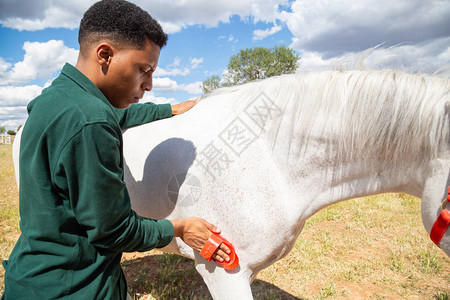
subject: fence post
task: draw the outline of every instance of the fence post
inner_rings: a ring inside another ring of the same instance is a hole
[[[11,136],[9,135],[0,135],[0,144],[11,144]]]

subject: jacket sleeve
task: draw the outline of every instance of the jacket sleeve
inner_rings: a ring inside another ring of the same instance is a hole
[[[121,136],[117,129],[106,123],[96,123],[84,126],[82,130],[71,139],[62,152],[59,160],[56,174],[59,180],[67,182],[64,193],[68,196],[73,214],[79,225],[83,228],[87,235],[89,243],[97,247],[119,252],[144,251],[165,246],[173,239],[174,231],[171,221],[165,220],[153,220],[139,216],[132,209],[127,189],[123,177],[123,165],[120,144]]]
[[[115,108],[117,113],[119,117],[119,123],[122,129],[126,129],[133,126],[140,125],[160,119],[167,118],[172,116],[172,110],[170,104],[156,104],[149,102],[145,103],[132,104],[128,108],[124,109],[119,109]]]

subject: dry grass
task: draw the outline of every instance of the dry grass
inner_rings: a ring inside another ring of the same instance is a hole
[[[430,299],[441,293],[448,296],[450,289],[450,259],[429,240],[420,219],[420,200],[405,194],[385,194],[377,196],[343,202],[327,208],[309,219],[294,248],[288,256],[262,272],[258,278],[265,280],[296,296],[311,299],[323,299],[329,297],[340,299]],[[295,277],[299,280],[289,280]]]
[[[0,261],[7,259],[20,233],[19,226],[18,197],[18,190],[15,182],[14,171],[12,160],[12,146],[10,145],[0,144],[0,226],[1,230],[0,241]],[[4,288],[4,269],[0,265],[0,293],[2,293]]]
[[[340,203],[327,208],[310,218],[290,254],[270,267],[262,271],[251,286],[256,299],[427,299],[448,300],[450,292],[450,259],[430,241],[421,223],[420,216],[420,200],[403,194],[386,194],[378,196],[352,200]],[[136,299],[210,299],[207,289],[201,278],[196,272],[192,261],[173,255],[163,254],[157,250],[144,253],[133,253],[125,255],[122,264],[128,280],[130,294]],[[2,260],[7,258],[19,234],[18,195],[14,179],[10,145],[0,145],[0,224],[1,228],[0,245],[0,254]],[[3,290],[3,268],[0,268],[0,294]]]

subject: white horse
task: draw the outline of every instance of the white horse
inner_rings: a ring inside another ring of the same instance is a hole
[[[208,96],[186,114],[129,129],[124,134],[125,177],[134,209],[145,217],[174,219],[195,216],[204,218],[222,229],[222,233],[235,247],[240,260],[238,268],[229,272],[214,262],[208,262],[177,238],[164,250],[193,258],[214,299],[252,299],[250,284],[258,272],[286,255],[292,248],[307,219],[322,208],[346,199],[387,192],[403,192],[422,198],[422,216],[424,227],[429,233],[440,212],[450,181],[450,80],[388,71],[327,71],[281,76],[236,87],[221,89]],[[450,256],[450,230],[447,230],[439,245],[446,254]]]

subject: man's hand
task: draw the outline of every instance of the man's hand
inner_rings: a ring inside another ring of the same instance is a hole
[[[174,220],[171,221],[174,227],[176,237],[180,237],[186,244],[195,250],[201,251],[211,234],[210,230],[211,231],[216,233],[220,233],[220,229],[204,220],[205,219],[191,217],[193,218]],[[212,258],[220,262],[225,261],[229,261],[229,257],[230,249],[226,245],[222,243],[215,253]]]
[[[171,105],[172,111],[172,115],[176,115],[181,114],[187,111],[200,102],[200,98],[195,99],[197,100],[188,100],[184,102],[175,105]]]

